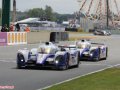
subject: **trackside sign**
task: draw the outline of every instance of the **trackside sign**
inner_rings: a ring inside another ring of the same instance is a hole
[[[0,46],[10,45],[23,44],[27,44],[27,33],[25,32],[0,32]]]
[[[8,45],[7,44],[7,32],[0,32],[0,46]]]

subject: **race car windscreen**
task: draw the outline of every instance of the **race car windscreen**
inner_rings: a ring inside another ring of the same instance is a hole
[[[47,47],[48,48],[38,48],[38,51],[39,53],[48,54],[52,53],[51,50],[52,52],[51,48]]]
[[[86,45],[85,44],[81,44],[77,46],[79,47],[78,48],[82,49],[86,48]]]

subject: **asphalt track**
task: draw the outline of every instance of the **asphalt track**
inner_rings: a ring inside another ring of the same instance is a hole
[[[109,50],[108,59],[97,62],[82,61],[78,68],[73,68],[63,71],[51,70],[53,69],[47,68],[42,68],[40,69],[36,68],[20,69],[16,69],[16,53],[18,49],[26,48],[26,47],[30,49],[38,46],[38,44],[23,45],[9,46],[0,46],[0,86],[14,86],[14,90],[35,90],[46,87],[47,86],[64,81],[65,80],[86,74],[92,72],[102,69],[118,64],[120,64],[120,53],[119,55],[120,47],[120,36],[113,35],[115,36],[105,36],[107,37],[100,36],[97,38],[92,40],[92,41],[97,42],[104,43],[108,46]],[[66,42],[62,42],[60,43],[64,43]],[[68,43],[67,41],[66,43]],[[70,41],[69,43],[71,43]]]

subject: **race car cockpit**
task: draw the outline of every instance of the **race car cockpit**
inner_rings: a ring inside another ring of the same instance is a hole
[[[83,39],[81,40],[76,43],[76,44],[78,48],[82,49],[86,48],[90,48],[91,46],[91,45],[90,41]]]

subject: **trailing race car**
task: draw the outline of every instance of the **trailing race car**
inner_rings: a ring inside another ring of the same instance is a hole
[[[78,67],[79,65],[79,54],[78,50],[72,49],[74,50],[70,50],[69,48],[71,47],[60,48],[51,42],[46,42],[46,43],[41,45],[37,48],[34,48],[30,50],[26,49],[20,50],[18,50],[17,57],[17,68],[23,68],[27,66],[32,66],[47,67],[52,67],[58,69],[62,69],[64,70],[69,68],[67,67],[74,66]],[[69,50],[67,50],[68,48]]]
[[[76,45],[77,45],[80,51],[80,60],[91,60],[98,61],[102,59],[105,59],[106,61],[108,52],[108,47],[106,45],[98,43],[91,43],[90,41],[84,40],[80,40],[82,41],[78,41]]]
[[[92,33],[95,35],[100,35],[107,36],[111,35],[111,33],[107,31],[103,30],[96,30]]]

